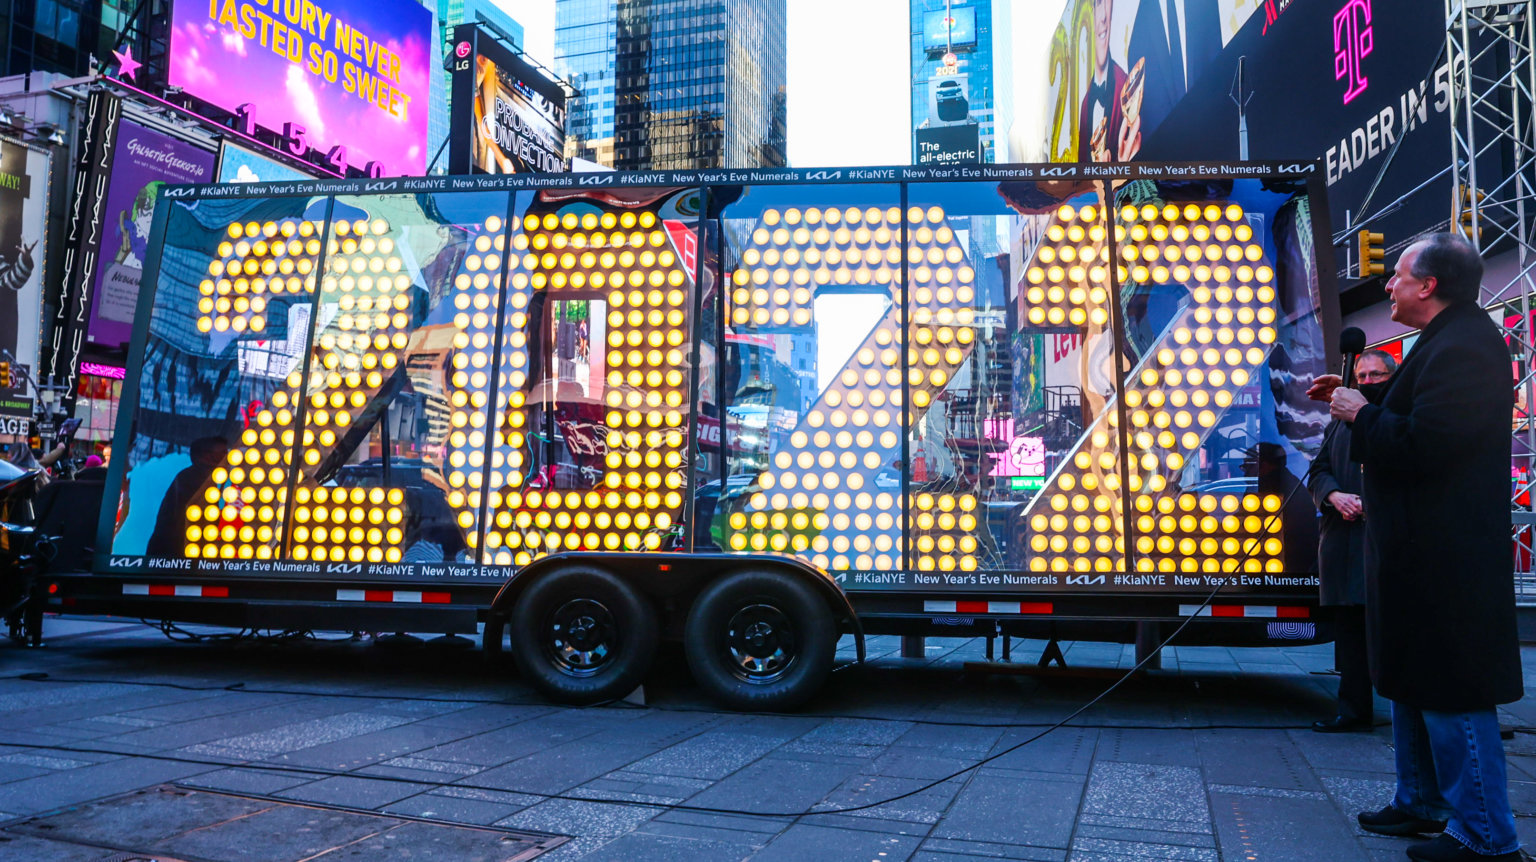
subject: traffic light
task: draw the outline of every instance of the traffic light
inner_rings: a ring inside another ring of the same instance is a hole
[[[1363,229],[1358,234],[1356,277],[1362,279],[1371,278],[1385,274],[1384,256],[1386,251],[1381,247],[1384,242],[1384,234]]]
[[[1474,191],[1472,187],[1463,184],[1460,188],[1459,220],[1461,233],[1471,241],[1477,242],[1481,241],[1482,221],[1486,216],[1474,218],[1482,202],[1487,196],[1485,192],[1478,190]]]
[[[13,381],[10,362],[2,360],[0,360],[0,389],[8,389],[12,388]]]

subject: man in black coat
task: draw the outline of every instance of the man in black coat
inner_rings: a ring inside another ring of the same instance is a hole
[[[1326,733],[1370,731],[1374,725],[1374,703],[1368,661],[1365,603],[1365,528],[1361,496],[1361,466],[1350,458],[1351,436],[1349,427],[1335,420],[1327,430],[1327,444],[1312,463],[1307,475],[1307,486],[1316,507],[1322,512],[1319,546],[1320,606],[1333,608],[1335,667],[1340,675],[1336,716],[1313,723],[1313,730]],[[1367,394],[1382,389],[1398,366],[1395,358],[1383,350],[1372,350],[1362,353],[1355,363],[1355,377]]]
[[[1446,233],[1416,243],[1403,253],[1387,286],[1393,319],[1422,332],[1377,405],[1355,390],[1340,388],[1338,376],[1320,377],[1309,394],[1332,403],[1332,416],[1352,425],[1351,457],[1363,465],[1363,507],[1367,532],[1367,611],[1372,679],[1381,694],[1392,701],[1398,791],[1388,807],[1358,815],[1363,829],[1402,836],[1445,830],[1437,839],[1408,847],[1408,857],[1423,862],[1516,861],[1520,857],[1495,706],[1519,700],[1523,693],[1512,576],[1510,485],[1512,378],[1510,354],[1497,328],[1477,303],[1483,268],[1478,252],[1464,239]]]

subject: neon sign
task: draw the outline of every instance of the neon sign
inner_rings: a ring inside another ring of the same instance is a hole
[[[1343,97],[1344,104],[1348,104],[1366,90],[1368,83],[1362,67],[1362,60],[1372,53],[1374,46],[1370,0],[1348,0],[1333,19],[1333,31],[1336,80],[1346,80],[1347,89]]]

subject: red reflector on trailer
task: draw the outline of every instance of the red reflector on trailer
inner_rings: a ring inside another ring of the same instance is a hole
[[[214,597],[225,598],[229,596],[229,591],[227,587],[219,586],[204,586],[201,591],[202,597]]]
[[[393,591],[379,590],[366,590],[364,593],[364,600],[371,602],[389,602],[393,601]]]
[[[48,594],[57,594],[59,591],[59,585],[56,583],[50,583],[48,586]]]
[[[989,612],[988,602],[984,601],[956,601],[955,613],[980,613],[984,614]]]
[[[1027,602],[1020,604],[1020,613],[1025,614],[1051,614],[1054,612],[1053,603],[1047,602]]]
[[[1278,606],[1276,615],[1280,618],[1301,619],[1305,619],[1310,617],[1309,608],[1302,606]]]
[[[168,584],[154,584],[149,586],[148,594],[152,596],[171,596],[175,595],[175,586]]]
[[[421,601],[424,603],[450,603],[451,597],[449,592],[424,592],[421,593]]]
[[[1236,605],[1214,605],[1210,607],[1211,615],[1215,617],[1244,617],[1244,607]]]

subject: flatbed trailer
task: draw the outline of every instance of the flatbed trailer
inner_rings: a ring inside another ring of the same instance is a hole
[[[1325,407],[1305,400],[1306,382],[1326,370],[1338,326],[1322,183],[1316,164],[1043,165],[487,176],[166,187],[157,205],[92,572],[47,572],[41,582],[50,609],[263,629],[482,632],[486,650],[509,648],[526,678],[553,698],[585,702],[621,696],[641,680],[663,639],[681,640],[699,684],[732,707],[785,708],[812,696],[827,674],[838,633],[866,633],[1110,640],[1152,646],[1186,623],[1178,642],[1241,645],[1318,642],[1330,636],[1316,609],[1316,514],[1301,480],[1328,421]]]

